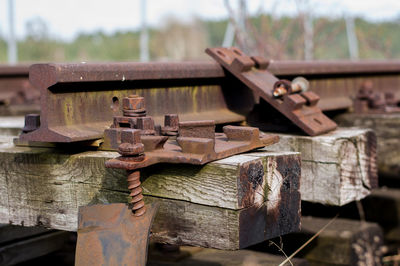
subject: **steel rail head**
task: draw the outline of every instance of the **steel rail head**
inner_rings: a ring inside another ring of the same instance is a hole
[[[276,76],[301,76],[303,75],[307,77],[316,76],[329,76],[352,75],[386,74],[395,73],[400,73],[400,60],[362,60],[358,61],[342,60],[333,60],[325,61],[321,60],[305,61],[284,60],[280,61],[270,60],[269,63],[268,70]]]
[[[5,77],[19,76],[28,77],[29,71],[29,65],[0,65],[0,78]]]
[[[30,79],[33,86],[42,88],[61,83],[89,82],[116,81],[122,82],[129,81],[154,80],[183,79],[220,78],[224,77],[223,69],[213,62],[157,62],[141,63],[137,62],[127,63],[89,63],[67,64],[35,64],[31,66],[29,71]]]

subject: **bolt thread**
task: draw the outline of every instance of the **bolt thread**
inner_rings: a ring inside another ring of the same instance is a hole
[[[130,196],[132,197],[131,202],[133,206],[132,211],[135,216],[140,216],[144,214],[146,210],[145,205],[143,200],[142,189],[140,186],[141,185],[140,178],[140,171],[128,171],[128,175],[127,179],[128,183],[128,188],[130,191]]]

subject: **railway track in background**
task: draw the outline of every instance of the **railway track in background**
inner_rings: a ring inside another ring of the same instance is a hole
[[[0,65],[0,115],[23,115],[32,112],[39,112],[40,91],[33,89],[29,82],[29,65],[15,65],[17,66]]]
[[[58,82],[57,89],[61,86],[74,86],[80,88],[98,86],[104,87],[108,85],[136,89],[148,99],[155,116],[159,113],[174,112],[179,111],[190,119],[198,119],[202,116],[208,118],[212,117],[220,123],[231,123],[243,120],[257,102],[257,98],[252,96],[250,92],[218,64],[211,61],[199,61],[201,62],[141,63],[83,64],[65,64],[59,65],[63,70],[57,73]],[[400,60],[370,61],[277,61],[271,60],[267,69],[281,79],[291,80],[299,76],[305,77],[310,83],[310,89],[318,94],[321,99],[318,105],[323,111],[330,111],[347,109],[353,105],[352,100],[364,82],[371,81],[374,89],[383,92],[394,91],[396,96],[400,99],[400,90],[396,89],[400,86]],[[37,106],[39,102],[39,90],[29,83],[29,66],[0,66],[0,103],[4,106],[24,105]],[[170,102],[169,107],[161,103]],[[180,107],[170,109],[174,104]],[[121,78],[114,73],[122,73]]]

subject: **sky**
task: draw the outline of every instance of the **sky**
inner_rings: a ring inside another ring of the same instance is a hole
[[[15,4],[15,13],[16,33],[18,38],[23,38],[26,34],[26,22],[40,16],[47,24],[51,35],[64,40],[71,40],[81,32],[91,32],[99,30],[108,33],[119,31],[134,30],[139,28],[141,19],[140,12],[140,0],[13,0]],[[155,27],[162,27],[166,19],[172,16],[183,21],[189,21],[196,17],[207,19],[222,19],[227,17],[228,13],[223,0],[147,0],[147,20],[149,25]],[[351,15],[360,16],[374,21],[394,19],[400,17],[400,0],[297,0],[297,2],[308,3],[308,9],[316,16],[321,15],[336,16]],[[260,11],[277,14],[295,14],[299,11],[295,0],[248,0],[248,13],[254,14]],[[8,35],[8,0],[0,0],[0,35],[4,37]],[[238,0],[228,0],[234,9]]]

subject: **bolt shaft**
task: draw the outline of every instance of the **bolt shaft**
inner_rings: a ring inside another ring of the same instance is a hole
[[[141,184],[140,179],[140,171],[129,171],[128,169],[127,173],[128,175],[127,179],[128,183],[128,188],[130,191],[130,196],[132,197],[131,202],[133,204],[132,211],[135,216],[142,216],[145,212],[146,210],[145,205],[143,199]]]

